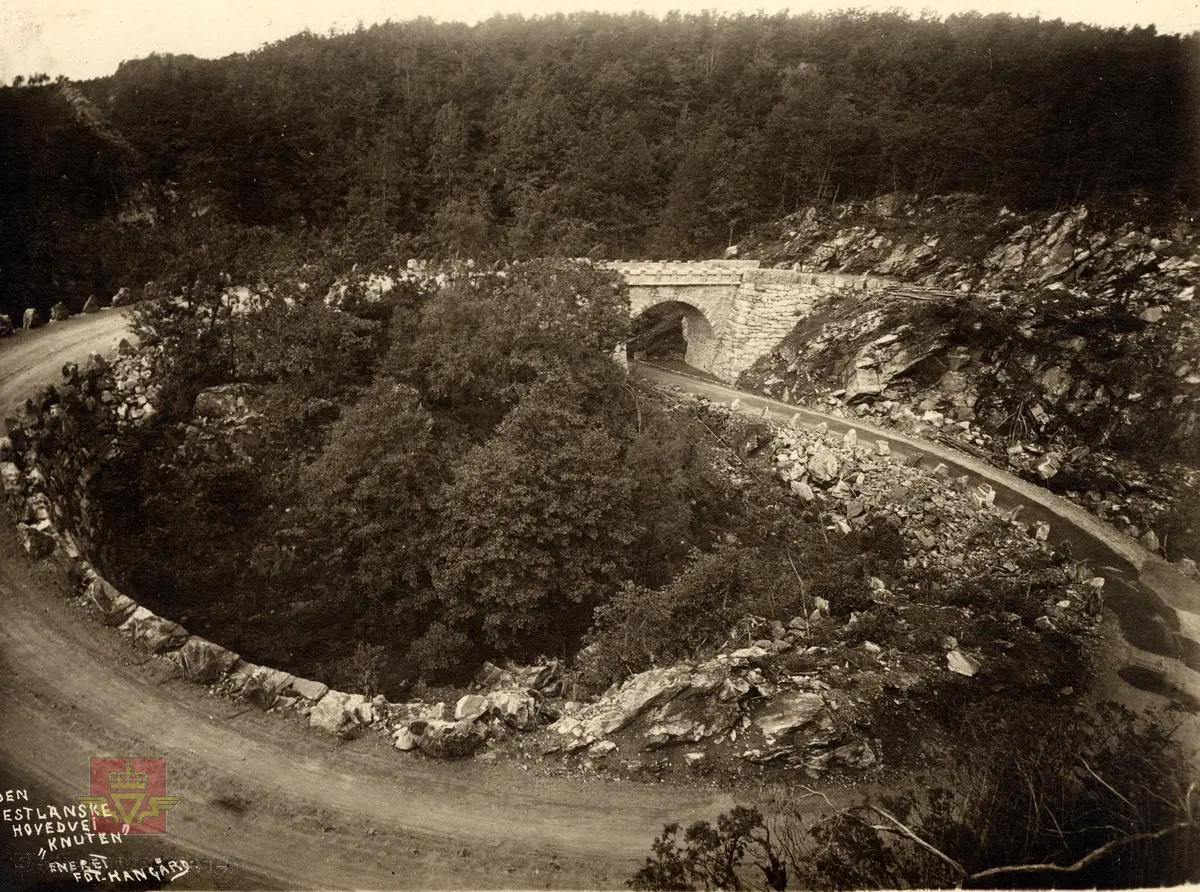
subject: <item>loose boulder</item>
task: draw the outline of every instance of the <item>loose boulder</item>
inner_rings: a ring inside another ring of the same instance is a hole
[[[838,474],[840,467],[839,460],[828,448],[822,447],[809,458],[807,465],[808,472],[812,480],[823,483],[832,481]]]
[[[533,730],[537,725],[537,719],[539,712],[539,702],[525,690],[498,690],[489,694],[487,699],[490,706],[490,712],[518,730],[524,731]]]
[[[24,549],[32,558],[40,560],[49,557],[55,550],[57,542],[47,521],[40,524],[34,525],[18,524],[18,534]]]
[[[153,653],[161,653],[181,646],[189,638],[189,633],[179,624],[156,615],[146,608],[139,606],[119,628],[122,633],[131,639],[137,648]]]
[[[689,696],[700,696],[717,691],[728,673],[712,663],[696,668],[684,665],[648,670],[633,677],[618,689],[576,713],[558,720],[550,728],[557,733],[589,742],[605,737],[626,727],[642,716],[662,706],[687,690]]]
[[[789,691],[772,698],[753,720],[768,741],[773,743],[777,739],[813,723],[825,709],[824,699],[818,694],[799,691]]]
[[[239,659],[238,655],[212,642],[198,636],[191,636],[181,648],[169,656],[180,666],[184,677],[202,684],[214,684],[226,676]]]
[[[125,622],[138,606],[132,599],[118,591],[101,577],[96,576],[91,582],[86,590],[85,595],[100,612],[103,623],[109,626],[119,626]]]
[[[482,725],[469,721],[453,721],[435,720],[418,720],[410,723],[408,729],[415,739],[416,745],[425,755],[435,758],[465,758],[474,754],[485,743],[486,733]]]
[[[14,463],[10,461],[0,462],[0,484],[2,484],[5,492],[11,495],[18,495],[22,493],[23,489],[23,476],[18,466]]]
[[[7,336],[13,334],[14,328],[11,317],[6,314],[0,314],[0,336]]]
[[[302,678],[294,677],[287,689],[302,698],[311,702],[319,701],[329,690],[328,686],[320,682]]]
[[[22,325],[23,329],[28,330],[36,328],[42,324],[37,311],[35,308],[29,308],[24,311]]]
[[[91,314],[97,312],[101,309],[99,302],[94,295],[88,298],[81,311],[85,314]]]
[[[92,351],[89,355],[84,365],[82,373],[84,377],[89,379],[98,377],[105,373],[109,368],[109,363],[100,353]]]
[[[464,696],[457,702],[454,715],[457,721],[474,721],[484,715],[488,710],[490,705],[487,697],[471,694]]]
[[[282,691],[290,685],[293,680],[293,676],[275,669],[239,660],[230,671],[229,680],[235,692],[248,702],[265,710],[272,707]]]
[[[361,695],[330,690],[313,707],[309,717],[310,725],[347,739],[357,734],[367,725],[374,721],[375,717],[372,704]]]
[[[71,314],[69,308],[65,302],[60,301],[52,307],[50,315],[50,321],[53,322],[63,321],[69,318]]]
[[[877,757],[868,743],[861,741],[857,741],[828,749],[816,751],[806,755],[801,762],[805,768],[813,774],[819,774],[831,768],[860,771],[871,768],[877,763]]]
[[[489,662],[485,662],[476,676],[476,684],[485,689],[526,689],[541,692],[550,691],[561,678],[561,664],[557,659],[544,663],[521,667],[511,666],[505,670]]]
[[[946,655],[948,667],[950,671],[967,677],[972,677],[977,674],[980,668],[980,662],[956,649],[948,652]]]

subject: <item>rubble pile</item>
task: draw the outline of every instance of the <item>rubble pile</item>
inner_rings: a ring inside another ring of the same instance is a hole
[[[1054,560],[1048,524],[1025,524],[1016,512],[1001,511],[990,486],[969,487],[941,466],[924,471],[880,441],[795,425],[770,428],[768,435],[748,438],[753,460],[773,465],[781,489],[812,506],[832,536],[845,535],[880,521],[899,529],[906,545],[903,566],[927,580],[1007,580],[1042,588],[1041,598],[1019,615],[1000,602],[960,606],[941,602],[902,573],[895,579],[870,578],[872,606],[844,617],[831,616],[829,602],[815,597],[807,613],[785,620],[746,616],[709,660],[649,669],[611,688],[592,703],[554,703],[562,715],[550,726],[541,753],[577,756],[587,766],[639,771],[660,754],[692,771],[706,772],[734,764],[797,768],[812,773],[865,770],[881,763],[884,745],[875,732],[880,718],[958,678],[965,685],[1053,687],[1047,662],[1036,656],[1053,650],[1046,636],[1088,633],[1102,612],[1104,581],[1084,565]],[[732,410],[669,389],[667,395],[712,417]]]

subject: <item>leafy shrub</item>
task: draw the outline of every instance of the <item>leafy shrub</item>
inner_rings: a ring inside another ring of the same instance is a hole
[[[716,828],[706,821],[695,822],[685,831],[683,847],[677,841],[679,824],[668,824],[653,844],[653,854],[626,885],[635,890],[691,890],[700,882],[707,889],[739,890],[745,886],[742,874],[743,862],[749,855],[758,866],[768,887],[781,892],[786,888],[786,868],[774,850],[769,829],[758,809],[737,806],[729,812],[719,815]]]
[[[414,672],[424,678],[440,677],[459,681],[471,675],[474,669],[474,658],[478,651],[465,633],[440,621],[434,621],[421,636],[412,642],[407,651],[407,660]]]
[[[369,698],[380,692],[380,677],[386,661],[386,648],[360,641],[355,647],[353,653],[339,662],[335,670],[334,685],[347,691],[359,693]]]
[[[628,547],[633,540],[632,482],[620,463],[619,442],[586,418],[533,395],[511,412],[490,440],[465,456],[445,492],[432,571],[432,583],[447,616],[480,633],[480,641],[517,656],[550,648],[556,652],[585,629],[592,609],[610,596],[627,572]]]

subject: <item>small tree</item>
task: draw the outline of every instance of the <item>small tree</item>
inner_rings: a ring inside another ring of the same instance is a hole
[[[631,507],[632,483],[620,462],[619,443],[584,416],[541,399],[536,391],[511,413],[489,441],[471,451],[459,466],[454,483],[448,487],[442,512],[433,575],[434,585],[450,616],[476,627],[489,645],[515,654],[560,646],[584,632],[593,607],[609,596],[625,574],[628,547],[636,535]]]
[[[731,812],[719,815],[716,828],[706,821],[695,822],[685,831],[683,847],[677,843],[678,824],[668,824],[653,844],[653,854],[627,884],[634,890],[691,890],[699,882],[705,889],[736,890],[744,889],[751,879],[744,876],[743,863],[748,856],[758,869],[767,888],[780,892],[787,888],[787,868],[775,849],[763,816],[757,809],[737,806]]]
[[[380,682],[381,674],[386,662],[386,647],[368,644],[360,641],[356,645],[352,654],[337,665],[337,683],[344,686],[369,698],[380,692]]]

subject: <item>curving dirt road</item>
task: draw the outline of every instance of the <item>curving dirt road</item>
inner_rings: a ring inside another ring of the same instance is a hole
[[[103,755],[166,756],[169,792],[182,798],[170,814],[168,836],[131,841],[118,854],[147,864],[155,857],[204,857],[232,864],[231,873],[198,868],[171,887],[402,888],[618,888],[648,852],[649,842],[666,821],[711,818],[732,804],[726,796],[677,788],[534,776],[511,764],[440,764],[397,753],[376,737],[343,744],[306,726],[207,695],[206,689],[174,679],[159,658],[148,659],[66,601],[55,573],[24,558],[7,519],[0,529],[0,789],[30,788],[30,805],[67,804],[88,791],[89,757]],[[0,347],[0,405],[7,413],[39,383],[57,380],[62,363],[84,359],[90,349],[110,350],[125,331],[117,313],[104,313],[18,336]],[[36,847],[11,838],[11,824],[0,819],[9,874],[0,873],[0,887],[9,888],[53,877],[11,872]],[[94,849],[111,857],[116,846]]]
[[[17,546],[10,522],[0,522],[0,799],[9,788],[29,788],[32,804],[67,804],[88,791],[88,759],[100,755],[166,756],[169,792],[182,798],[170,815],[168,836],[134,840],[122,846],[118,856],[143,863],[156,857],[200,857],[230,864],[232,871],[198,868],[171,886],[199,888],[619,888],[648,851],[648,842],[666,821],[711,818],[732,804],[728,796],[682,788],[536,776],[511,763],[446,765],[396,753],[379,737],[341,743],[304,725],[210,696],[205,689],[175,679],[160,658],[146,658],[64,599],[62,584],[48,566],[29,563]],[[56,380],[62,363],[82,360],[90,349],[111,350],[124,332],[124,318],[111,312],[57,324],[0,345],[0,407],[6,414],[40,382]],[[0,819],[0,887],[11,888],[49,879],[41,862],[30,875],[14,871],[37,847],[11,838],[9,821]],[[672,382],[728,399],[734,391],[677,377]],[[769,410],[788,418],[794,408],[761,400]],[[1182,587],[1177,596],[1187,602],[1195,590]],[[1126,564],[1135,579],[1139,568]]]

